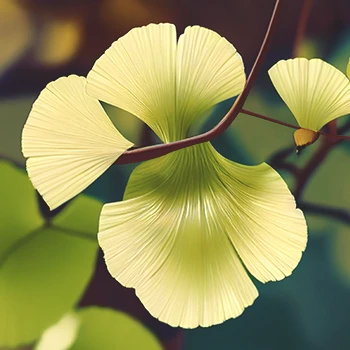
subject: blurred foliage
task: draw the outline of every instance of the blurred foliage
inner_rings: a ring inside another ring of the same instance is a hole
[[[331,256],[331,260],[335,265],[336,269],[335,270],[339,278],[350,288],[350,228],[345,225],[333,226],[330,230],[331,233],[333,230],[333,236],[331,239],[330,252]]]
[[[0,130],[0,152],[2,156],[6,156],[19,163],[24,165],[24,159],[21,150],[21,136],[23,127],[35,98],[33,95],[29,97],[22,97],[10,99],[10,98],[0,100],[0,121],[1,125]]]
[[[94,270],[97,248],[96,236],[98,219],[101,207],[99,202],[84,196],[80,196],[50,221],[44,219],[40,212],[37,200],[37,196],[25,172],[6,162],[1,161],[0,166],[0,235],[1,239],[0,258],[0,346],[15,346],[32,342],[39,337],[43,330],[56,321],[65,313],[76,305],[84,292]]]
[[[143,326],[137,321],[126,314],[121,312],[106,308],[92,307],[87,307],[67,314],[56,324],[47,329],[35,347],[35,350],[81,350],[94,349],[113,350],[118,349],[137,350],[141,349],[146,350],[159,350],[162,348],[157,339]]]
[[[81,43],[82,23],[78,19],[72,18],[66,18],[62,19],[53,17],[54,18],[47,18],[44,29],[40,34],[36,45],[34,54],[37,60],[44,65],[50,65],[63,64],[74,57],[78,50]]]
[[[78,311],[78,315],[81,320],[81,324],[76,341],[71,348],[71,350],[101,349],[106,350],[125,349],[136,350],[140,349],[147,350],[160,350],[161,346],[154,336],[138,322],[126,314],[109,309],[103,308],[90,307],[84,308]]]
[[[16,1],[0,0],[0,46],[1,50],[0,57],[0,75],[15,62],[17,61],[29,46],[34,36],[31,20],[26,12]]]

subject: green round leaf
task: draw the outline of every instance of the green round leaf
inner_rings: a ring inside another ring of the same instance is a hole
[[[74,307],[81,297],[92,275],[98,246],[96,241],[92,234],[97,232],[98,220],[101,204],[91,199],[79,199],[78,204],[71,203],[59,214],[54,222],[46,222],[40,217],[35,193],[25,172],[5,163],[0,163],[0,214],[0,323],[0,346],[7,346],[12,347],[32,342],[37,339],[44,330],[59,320],[63,315]],[[85,211],[88,216],[84,222],[81,217],[80,213]],[[65,214],[65,210],[69,211],[69,215]]]
[[[83,195],[80,195],[71,202],[67,206],[63,211],[52,220],[53,225],[67,231],[76,231],[85,233],[88,238],[90,235],[90,239],[97,239],[96,237],[98,230],[98,225],[97,225],[100,212],[102,208],[102,204],[98,201]]]
[[[23,238],[32,231],[42,226],[44,222],[40,215],[37,203],[35,191],[26,176],[24,172],[20,171],[6,162],[0,162],[0,248],[0,260],[4,253],[17,241]]]
[[[79,333],[76,341],[71,350],[101,349],[106,350],[124,349],[133,350],[160,350],[161,346],[155,336],[137,321],[124,313],[105,308],[90,307],[79,310],[78,314],[81,319],[81,323]]]

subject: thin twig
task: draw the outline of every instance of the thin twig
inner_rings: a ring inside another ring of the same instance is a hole
[[[242,113],[248,115],[271,122],[277,124],[287,127],[295,129],[300,129],[300,127],[284,122],[263,115],[258,113],[247,110],[242,108],[240,113]],[[319,131],[318,134],[323,136],[328,137],[334,140],[350,140],[350,136],[342,135],[338,135],[342,133],[342,131],[340,128],[338,134],[332,129],[330,133],[326,133]],[[349,122],[349,126],[350,128],[350,124]]]
[[[340,134],[335,135],[329,134],[322,132],[319,131],[318,134],[322,135],[334,140],[343,141],[350,140],[350,136],[344,135],[338,135]]]
[[[290,146],[286,148],[278,151],[270,157],[269,164],[278,164],[287,157],[291,155],[294,151],[295,153],[295,146]]]
[[[276,0],[273,12],[263,41],[251,72],[248,78],[245,86],[242,92],[229,111],[217,125],[207,132],[193,137],[169,143],[134,149],[124,152],[118,159],[115,164],[123,164],[139,162],[156,158],[181,149],[201,143],[210,141],[223,133],[228,128],[238,115],[246,100],[249,94],[254,82],[263,63],[271,42],[273,32],[276,26],[278,15],[280,12],[280,0]]]
[[[313,203],[303,202],[298,202],[298,207],[307,213],[314,214],[331,217],[331,218],[336,219],[343,222],[347,224],[350,224],[350,212],[344,209],[340,208],[335,208],[327,206],[325,206]]]
[[[296,34],[293,47],[293,57],[297,57],[299,54],[300,46],[304,38],[306,29],[307,23],[312,5],[312,0],[304,0],[298,23]]]
[[[274,119],[263,115],[255,112],[250,111],[245,109],[241,109],[241,113],[255,117],[274,123],[291,128],[296,129],[300,129],[300,127]]]
[[[300,169],[295,165],[291,163],[285,161],[285,159],[295,151],[295,147],[294,146],[290,146],[275,153],[267,162],[271,166],[276,169],[282,170],[286,170],[290,173],[296,178],[299,176]]]
[[[285,160],[293,151],[295,147],[288,147],[278,151],[272,156],[268,162],[270,165],[276,169],[283,169],[288,171],[294,176],[295,182],[295,189],[293,192],[296,199],[300,198],[306,186],[313,174],[327,156],[330,151],[337,145],[350,138],[349,136],[338,135],[350,129],[350,121],[337,131],[335,130],[330,130],[331,133],[335,132],[339,133],[334,135],[333,134],[319,133],[328,138],[323,139],[321,144],[317,151],[315,152],[310,160],[304,168],[300,169],[293,164]]]

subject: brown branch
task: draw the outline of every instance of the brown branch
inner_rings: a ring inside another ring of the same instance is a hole
[[[276,0],[273,12],[263,41],[253,67],[248,78],[245,86],[242,92],[229,111],[217,125],[207,132],[196,136],[169,143],[134,149],[124,152],[118,159],[115,164],[123,164],[139,162],[156,158],[181,149],[201,143],[210,141],[223,133],[228,128],[238,115],[246,100],[250,92],[254,82],[263,63],[271,42],[273,32],[276,26],[278,16],[280,12],[280,0]]]
[[[328,134],[320,133],[321,135],[325,135],[329,137],[323,140],[319,148],[314,154],[306,166],[301,170],[296,178],[296,185],[294,193],[296,200],[300,198],[307,184],[315,171],[321,164],[328,155],[331,150],[336,146],[345,140],[350,139],[350,136],[332,135]],[[346,132],[350,127],[350,121],[349,121],[336,131],[334,124],[330,126],[330,132],[341,133]]]
[[[312,214],[316,214],[333,218],[343,222],[347,224],[350,224],[350,212],[344,209],[340,208],[335,208],[321,205],[313,203],[303,202],[302,201],[298,203],[298,207],[304,211],[304,212]]]
[[[336,133],[335,135],[331,134],[319,133],[327,138],[323,140],[319,148],[313,155],[305,167],[301,169],[291,163],[286,161],[287,157],[292,154],[294,147],[288,147],[278,151],[270,157],[269,164],[276,169],[281,169],[289,171],[294,177],[296,185],[293,192],[296,199],[300,198],[306,186],[313,174],[334,147],[346,140],[350,139],[349,136],[338,135],[350,129],[350,119],[349,121],[336,131],[333,124],[329,132]]]
[[[299,176],[300,169],[295,165],[291,163],[285,161],[285,159],[295,151],[295,147],[291,146],[281,150],[275,153],[267,162],[269,164],[275,169],[286,170],[289,172],[296,178]]]
[[[299,53],[300,46],[302,42],[305,35],[305,34],[307,23],[312,5],[312,0],[304,0],[298,23],[296,34],[293,47],[293,57],[297,57]]]

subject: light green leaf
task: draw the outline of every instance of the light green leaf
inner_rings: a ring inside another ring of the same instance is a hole
[[[215,32],[199,26],[187,27],[184,34],[180,36],[177,44],[175,26],[167,23],[161,23],[133,29],[114,43],[97,61],[88,75],[87,91],[91,96],[125,110],[141,119],[152,128],[162,141],[167,142],[185,138],[192,124],[207,110],[218,103],[229,98],[237,95],[242,91],[245,81],[245,75],[242,59],[232,44]]]
[[[286,185],[277,173],[266,164],[246,166],[229,161],[216,152],[208,142],[175,152],[155,160],[142,163],[132,173],[122,202],[106,204],[102,210],[98,237],[110,273],[124,286],[135,288],[137,295],[147,309],[154,317],[175,327],[193,328],[200,326],[206,327],[240,315],[246,307],[252,304],[258,293],[246,270],[259,280],[263,282],[280,280],[289,275],[298,263],[306,244],[306,227],[303,214],[295,208],[295,202]]]
[[[96,252],[96,246],[94,242],[67,235],[62,231],[51,229],[42,229],[32,234],[31,240],[23,244],[10,255],[0,266],[0,307],[2,311],[0,315],[0,345],[14,346],[23,343],[28,343],[36,339],[45,328],[54,323],[68,310],[72,308],[80,298],[92,274]]]
[[[0,257],[17,241],[27,235],[32,231],[42,226],[44,222],[40,215],[35,192],[25,173],[19,170],[15,167],[4,161],[0,161]]]
[[[55,227],[53,223],[45,223],[39,214],[34,191],[25,172],[3,162],[0,165],[0,185],[1,192],[0,204],[1,208],[0,245],[0,346],[8,346],[12,347],[32,342],[39,337],[42,332],[75,306],[85,289],[93,272],[97,248],[92,232],[97,230],[98,218],[101,205],[97,201],[81,198],[77,204],[70,203],[67,208],[68,214],[63,211],[56,220],[61,224],[62,228]],[[80,222],[82,210],[87,213],[87,217],[81,227],[76,219],[75,211]]]
[[[319,59],[293,58],[295,59],[282,60],[275,64],[268,72],[272,82],[280,96],[292,112],[301,127],[315,131],[319,131],[325,124],[335,119],[350,113],[350,83],[348,78],[340,71],[331,65]]]
[[[52,211],[81,192],[106,171],[124,151],[133,145],[121,135],[112,123],[97,100],[87,95],[86,90],[86,78],[74,75],[62,77],[48,84],[34,103],[22,132],[22,148],[23,154],[27,159],[26,166],[28,174],[34,186],[42,196]]]
[[[82,350],[93,349],[114,350],[118,349],[137,350],[160,350],[161,346],[155,336],[137,321],[122,312],[104,308],[91,307],[80,310],[78,313],[81,319],[81,324],[79,333],[75,344],[72,346],[71,350]]]

